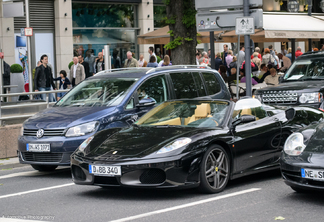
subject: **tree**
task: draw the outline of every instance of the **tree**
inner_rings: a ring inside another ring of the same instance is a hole
[[[195,6],[195,0],[165,0],[167,16],[166,23],[169,24],[170,42],[164,47],[167,49],[171,49],[172,59],[172,64],[176,65],[179,64],[189,64],[196,65],[196,59],[195,55],[196,53],[197,37],[196,22],[195,17],[196,13]]]

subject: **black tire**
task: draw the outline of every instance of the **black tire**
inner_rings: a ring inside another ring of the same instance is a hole
[[[36,170],[41,171],[53,171],[59,166],[55,165],[32,165],[34,164],[30,165]]]
[[[204,193],[216,193],[220,192],[224,190],[229,180],[230,174],[230,160],[226,151],[221,146],[217,145],[213,145],[205,152],[200,168],[200,183],[199,190]]]

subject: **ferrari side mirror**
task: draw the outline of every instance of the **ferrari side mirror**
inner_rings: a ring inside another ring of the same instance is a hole
[[[252,122],[256,120],[256,117],[251,115],[242,115],[242,116],[232,122],[232,126],[231,129],[234,130],[235,130],[235,127],[240,124],[245,123],[247,123]]]

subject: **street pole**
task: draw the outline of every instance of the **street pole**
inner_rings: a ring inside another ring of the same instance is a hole
[[[239,73],[240,65],[238,61],[237,62],[237,70],[236,75],[237,73],[236,80],[236,98],[238,101],[239,97]],[[240,35],[238,35],[238,44],[237,46],[238,50],[237,57],[238,57],[240,50]]]
[[[1,70],[3,70],[2,66],[3,68],[3,61],[0,57],[0,71],[1,69],[0,78],[0,94],[3,94],[4,90],[3,92],[3,86],[4,82],[3,77],[4,72]],[[0,102],[1,104],[2,97],[0,97]],[[2,49],[0,49],[0,52],[2,52]]]
[[[252,97],[252,82],[251,71],[251,67],[250,42],[250,35],[244,35],[245,54],[245,69],[246,87],[246,96]],[[244,17],[248,17],[249,15],[249,0],[244,0],[243,3],[243,9]]]
[[[33,90],[33,82],[31,66],[31,38],[30,36],[26,36],[27,38],[27,61],[29,80],[29,92],[32,92]],[[25,0],[25,4],[26,20],[26,27],[30,27],[29,9],[29,0]],[[30,95],[30,99],[32,100],[33,99],[33,95]]]
[[[214,37],[214,31],[211,31],[210,34],[210,44],[211,56],[210,54],[211,58],[211,68],[214,69],[215,69],[215,53],[214,40],[215,42]]]
[[[291,39],[292,51],[292,57],[291,62],[293,63],[295,60],[295,50],[296,52],[295,41],[297,39]]]
[[[312,0],[308,0],[308,15],[311,16],[312,14]],[[309,50],[307,51],[312,51],[312,39],[308,39]]]
[[[105,70],[109,70],[110,73],[111,70],[111,66],[110,62],[111,64],[110,53],[110,47],[109,45],[105,45],[104,48],[104,58],[105,66]]]

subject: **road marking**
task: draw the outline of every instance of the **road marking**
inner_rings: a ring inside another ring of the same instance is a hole
[[[48,221],[33,220],[18,219],[14,218],[16,219],[10,218],[0,218],[0,222],[46,222]]]
[[[11,194],[0,196],[0,199],[16,196],[18,196],[26,194],[38,192],[48,190],[60,188],[70,186],[75,184],[73,183],[70,183],[66,184],[55,186],[44,188],[38,189],[27,191]]]
[[[13,178],[11,177],[26,176],[39,176],[49,174],[58,173],[62,171],[64,171],[67,169],[60,169],[58,170],[47,172],[31,171],[15,173],[2,176],[0,176],[0,180],[2,179]]]
[[[109,222],[122,222],[129,221],[133,220],[150,216],[167,212],[181,209],[198,205],[210,202],[217,200],[224,199],[226,198],[244,194],[256,191],[261,190],[261,188],[252,188],[250,189],[232,193],[207,199],[194,202],[177,206],[163,209],[146,213],[128,217],[115,220]]]

